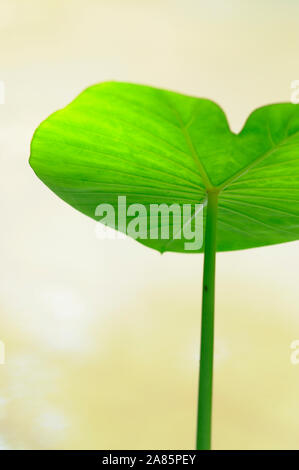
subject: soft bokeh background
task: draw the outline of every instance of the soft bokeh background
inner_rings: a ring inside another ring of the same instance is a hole
[[[6,103],[0,106],[1,208],[0,255],[0,338],[6,345],[6,365],[0,365],[0,448],[5,449],[139,449],[189,449],[194,448],[200,319],[202,256],[166,254],[162,256],[131,240],[100,241],[96,238],[94,222],[73,210],[49,191],[34,175],[28,164],[30,139],[36,126],[49,114],[63,106],[88,85],[109,79],[138,82],[211,98],[224,107],[233,129],[238,131],[253,108],[272,102],[290,100],[291,81],[299,78],[298,60],[299,38],[299,1],[291,0],[0,0],[0,78],[6,85]],[[279,246],[218,255],[217,267],[216,354],[213,429],[213,448],[218,449],[297,449],[299,444],[299,367],[290,363],[290,343],[299,337],[298,242]]]

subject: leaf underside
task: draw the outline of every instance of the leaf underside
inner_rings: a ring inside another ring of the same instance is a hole
[[[149,208],[149,204],[193,204],[206,202],[207,191],[219,191],[217,251],[230,251],[293,241],[299,239],[299,106],[288,103],[274,104],[257,109],[249,117],[239,135],[231,132],[225,114],[219,106],[210,100],[197,98],[150,87],[125,83],[106,82],[87,89],[65,108],[53,114],[38,127],[32,140],[30,163],[38,177],[62,199],[81,212],[97,220],[95,209],[99,203],[111,203],[117,209],[118,195],[127,196],[127,204],[140,203]],[[161,252],[169,251],[184,252],[184,239],[156,240],[146,239],[139,242]]]

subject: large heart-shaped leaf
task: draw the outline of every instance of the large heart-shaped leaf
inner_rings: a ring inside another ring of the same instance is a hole
[[[30,164],[41,180],[66,202],[85,214],[96,219],[95,208],[99,203],[111,203],[117,209],[118,195],[126,195],[128,204],[141,203],[147,207],[151,204],[194,203],[204,202],[208,191],[219,191],[218,214],[217,251],[242,249],[297,240],[299,235],[299,106],[287,103],[270,105],[258,109],[251,114],[241,132],[237,134],[231,132],[225,115],[221,108],[214,102],[154,88],[124,83],[107,82],[90,87],[65,108],[53,114],[38,127],[32,142]],[[184,239],[157,240],[147,239],[140,242],[159,251],[184,251]]]

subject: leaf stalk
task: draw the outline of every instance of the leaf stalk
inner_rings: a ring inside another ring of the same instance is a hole
[[[209,191],[208,197],[204,245],[204,265],[203,278],[202,301],[201,337],[198,400],[197,427],[196,450],[211,450],[212,401],[213,377],[214,333],[214,314],[215,292],[215,274],[216,252],[217,219],[218,197],[218,192],[214,191]]]

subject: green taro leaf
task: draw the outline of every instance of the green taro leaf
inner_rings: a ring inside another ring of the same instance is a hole
[[[142,203],[148,208],[149,204],[200,203],[206,201],[207,191],[219,191],[218,212],[217,251],[237,250],[297,240],[299,235],[299,106],[288,103],[275,104],[259,108],[252,113],[238,135],[230,130],[225,114],[219,106],[210,100],[197,98],[150,87],[125,83],[107,82],[88,88],[65,108],[53,114],[39,126],[32,140],[30,163],[38,177],[62,199],[83,213],[97,220],[95,209],[99,203],[111,203],[117,209],[118,195],[127,196],[127,204]],[[167,251],[184,252],[184,240],[153,240],[147,239],[140,242],[161,252]]]

